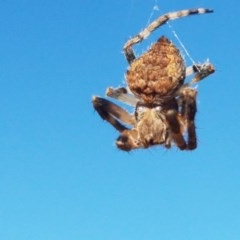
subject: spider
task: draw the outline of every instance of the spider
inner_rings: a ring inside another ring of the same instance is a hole
[[[213,13],[213,10],[200,8],[197,9],[183,10],[164,14],[154,21],[137,35],[126,42],[123,49],[126,58],[129,64],[129,68],[126,73],[127,88],[107,88],[106,95],[131,106],[135,107],[135,112],[131,114],[121,107],[110,101],[104,98],[94,96],[92,100],[93,106],[103,120],[105,120],[113,126],[120,134],[116,141],[116,145],[120,150],[129,151],[135,149],[151,147],[157,145],[162,145],[168,148],[175,144],[180,150],[194,150],[197,146],[197,140],[194,120],[197,109],[196,102],[197,90],[190,86],[215,72],[214,66],[208,61],[202,64],[196,64],[186,67],[180,52],[172,42],[163,36],[149,48],[149,50],[136,59],[132,47],[146,38],[155,30],[167,22],[167,21],[195,14]],[[184,83],[185,78],[194,73],[192,80],[187,83]]]

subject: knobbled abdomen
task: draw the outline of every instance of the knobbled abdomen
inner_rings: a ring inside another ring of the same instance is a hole
[[[181,87],[184,81],[186,68],[184,61],[178,49],[165,37],[161,37],[155,44],[153,44],[149,50],[141,56],[132,62],[129,70],[127,71],[126,78],[130,89],[133,93],[144,101],[150,103],[163,100],[174,93],[179,87]]]

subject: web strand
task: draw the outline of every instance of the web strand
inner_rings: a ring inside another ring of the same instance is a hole
[[[194,65],[195,65],[198,70],[199,70],[196,65],[196,63],[192,57],[191,56],[187,49],[183,43],[178,35],[169,22],[167,22],[167,24],[174,36],[177,40],[179,43],[181,47],[184,51],[185,53],[188,57],[192,63]]]
[[[175,38],[176,38],[184,52],[185,52],[186,55],[192,63],[194,65],[195,65],[198,70],[199,70],[196,65],[196,63],[187,49],[174,29],[173,28],[172,26],[168,21],[167,24],[169,28],[173,34]],[[147,25],[149,25],[154,14],[154,12],[159,11],[158,0],[155,0],[155,2],[152,10],[148,20],[147,23]]]
[[[147,26],[146,24],[147,27],[151,22],[153,20],[151,20],[153,16],[155,11],[159,11],[159,6],[158,8],[157,0],[155,0],[155,3],[153,7],[147,22]]]
[[[170,30],[174,36],[177,40],[181,47],[184,52],[193,65],[197,68],[198,72],[199,71],[201,70],[198,68],[196,63],[187,49],[183,43],[179,36],[173,28],[171,24],[168,21],[167,24]],[[147,26],[151,23],[153,16],[155,12],[160,10],[159,6],[158,5],[158,0],[155,0],[154,5],[151,12],[147,22]]]

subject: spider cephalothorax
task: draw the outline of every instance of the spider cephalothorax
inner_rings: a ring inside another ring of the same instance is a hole
[[[126,74],[126,79],[129,90],[122,88],[115,89],[111,88],[107,88],[107,96],[111,97],[135,107],[135,111],[132,115],[122,108],[106,99],[94,96],[93,99],[93,105],[101,117],[106,120],[121,133],[117,139],[116,144],[118,148],[127,151],[138,148],[146,148],[156,145],[163,145],[169,149],[174,142],[181,150],[191,150],[196,148],[197,144],[195,128],[196,100],[197,92],[195,88],[191,88],[190,85],[201,80],[211,74],[215,71],[213,65],[208,62],[201,64],[191,66],[186,68],[184,61],[179,51],[172,42],[165,37],[161,37],[157,42],[152,45],[148,51],[138,58],[133,54],[132,46],[141,41],[157,28],[170,20],[194,14],[209,13],[213,10],[203,9],[198,9],[184,10],[163,15],[153,22],[145,29],[126,43],[123,49],[127,60],[130,66]],[[188,83],[184,83],[185,77],[194,73],[195,74],[192,80]],[[129,125],[133,127],[128,128],[124,125]],[[187,135],[187,139],[185,141],[185,135]]]

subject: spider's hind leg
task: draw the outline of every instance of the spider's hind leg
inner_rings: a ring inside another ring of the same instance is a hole
[[[211,13],[214,11],[210,9],[198,8],[197,9],[179,10],[181,11],[167,13],[161,16],[151,23],[144,29],[134,37],[133,37],[126,42],[123,48],[124,52],[124,53],[129,64],[130,64],[134,61],[135,57],[134,53],[132,49],[132,46],[142,41],[148,37],[151,33],[152,32],[161,26],[165,24],[166,24],[167,21],[172,20],[173,20],[191,15],[200,14]]]
[[[132,48],[133,47],[129,47],[129,48],[124,49],[124,53],[129,65],[131,65],[131,64],[136,58],[136,57]]]

